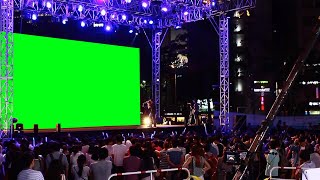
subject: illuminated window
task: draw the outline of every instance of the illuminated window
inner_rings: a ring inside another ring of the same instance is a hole
[[[243,90],[243,86],[241,82],[242,81],[238,81],[236,84],[236,86],[235,91],[238,92],[242,92]]]
[[[242,29],[240,24],[238,24],[234,30],[234,32],[240,32]]]
[[[241,62],[242,61],[241,57],[237,55],[236,59],[235,57],[235,62]]]

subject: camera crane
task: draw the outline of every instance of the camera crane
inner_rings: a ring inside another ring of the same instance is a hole
[[[249,149],[248,150],[248,154],[245,159],[243,168],[239,168],[233,178],[233,180],[242,180],[246,174],[249,164],[252,163],[254,153],[256,153],[262,141],[264,140],[265,136],[273,122],[274,118],[276,115],[286,96],[288,91],[292,85],[298,74],[303,67],[305,61],[309,55],[314,46],[318,39],[320,32],[320,17],[319,15],[316,25],[313,30],[310,39],[307,43],[304,49],[299,56],[296,61],[290,73],[287,78],[285,83],[280,93],[277,97],[267,115],[265,120],[261,123],[261,125],[259,129],[256,133],[256,135]]]

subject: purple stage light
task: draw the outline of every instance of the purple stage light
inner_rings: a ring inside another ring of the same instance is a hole
[[[101,15],[104,16],[106,15],[106,10],[104,9],[101,10]]]
[[[83,6],[81,5],[78,6],[78,11],[81,12],[83,11]]]
[[[151,25],[154,23],[153,20],[150,20],[149,23]]]
[[[107,30],[105,31],[111,31],[111,26],[109,25],[107,25],[105,29]]]
[[[131,28],[129,31],[130,34],[134,32],[133,31]]]
[[[122,15],[122,20],[126,20],[127,18],[127,16],[126,15]]]
[[[37,20],[37,15],[36,14],[32,14],[32,20]]]
[[[163,7],[160,9],[164,12],[167,12],[168,10],[168,8],[167,7]]]
[[[131,3],[131,0],[125,0],[126,3]]]
[[[112,14],[111,17],[111,19],[115,19],[116,15],[114,14]]]
[[[47,2],[46,5],[46,6],[49,10],[52,6],[51,2]]]
[[[142,2],[142,7],[147,8],[148,7],[148,3],[146,2]]]
[[[184,11],[186,12],[182,13],[186,16],[189,14],[188,11]]]
[[[81,21],[81,27],[85,27],[86,23],[83,21]]]
[[[212,1],[211,4],[213,6],[215,6],[216,5],[215,1]]]
[[[147,20],[142,21],[145,23],[143,24],[147,24]]]

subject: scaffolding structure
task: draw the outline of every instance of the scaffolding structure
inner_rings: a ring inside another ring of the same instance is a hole
[[[0,92],[1,100],[0,104],[1,124],[1,130],[5,132],[3,137],[11,137],[10,129],[13,111],[13,47],[14,43],[13,36],[13,23],[14,10],[21,12],[22,16],[29,16],[29,19],[34,14],[45,16],[51,16],[59,21],[68,20],[68,19],[86,21],[89,25],[93,23],[109,23],[117,25],[124,25],[142,29],[152,29],[152,38],[151,42],[152,52],[152,97],[154,100],[156,108],[156,118],[160,118],[160,49],[162,41],[159,39],[162,33],[161,29],[179,26],[185,23],[197,21],[211,18],[215,16],[220,16],[219,21],[220,49],[220,102],[221,106],[220,113],[220,124],[227,127],[229,120],[229,51],[228,23],[227,13],[234,11],[240,11],[249,9],[255,7],[256,0],[76,0],[1,0],[1,46],[1,80],[1,88]],[[167,7],[167,11],[163,11],[163,7]],[[147,6],[141,6],[143,2]]]

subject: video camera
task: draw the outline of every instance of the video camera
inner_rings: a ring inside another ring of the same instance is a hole
[[[224,162],[230,165],[240,165],[242,160],[244,160],[245,159],[247,155],[247,151],[236,151],[238,152],[230,151],[226,151],[224,157]]]

